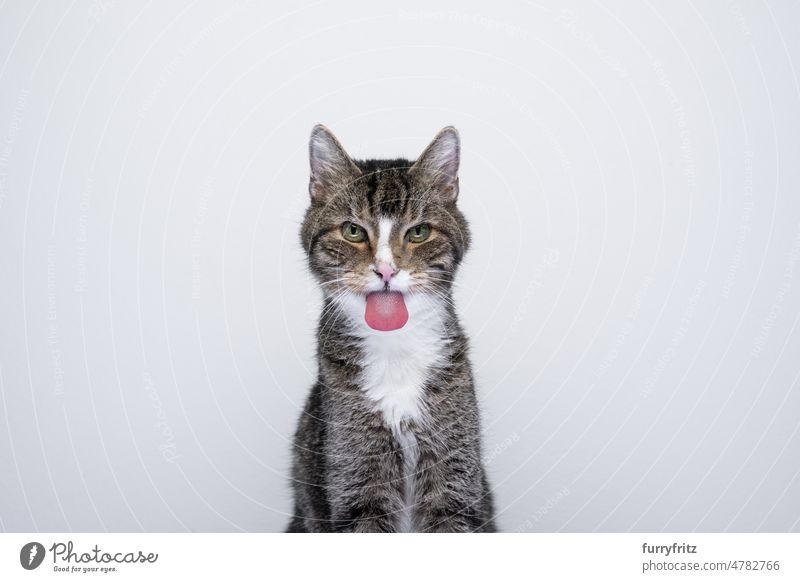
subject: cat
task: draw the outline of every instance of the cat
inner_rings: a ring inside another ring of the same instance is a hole
[[[310,137],[310,202],[300,231],[310,270],[323,291],[323,307],[317,332],[318,376],[299,420],[293,446],[294,513],[287,532],[495,532],[492,495],[481,459],[480,424],[466,337],[455,312],[452,291],[454,277],[471,240],[467,221],[457,206],[460,139],[454,127],[443,128],[414,163],[405,159],[353,160],[325,126],[316,125]]]

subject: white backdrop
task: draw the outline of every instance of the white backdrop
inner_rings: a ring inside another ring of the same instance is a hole
[[[543,3],[416,2],[140,3],[95,0],[66,3],[6,2],[0,9],[0,526],[6,531],[271,531],[283,529],[290,509],[289,438],[315,373],[313,334],[320,299],[305,268],[297,230],[307,199],[307,137],[314,122],[326,123],[355,157],[416,156],[440,127],[453,123],[462,135],[461,204],[473,227],[474,244],[459,278],[457,301],[471,341],[486,434],[486,455],[502,528],[509,531],[783,531],[800,529],[799,427],[800,174],[799,8],[793,2]]]

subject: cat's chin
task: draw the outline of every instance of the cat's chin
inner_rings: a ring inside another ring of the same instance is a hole
[[[403,293],[398,291],[378,291],[369,293],[366,297],[366,304],[364,316],[365,321],[371,329],[385,332],[398,330],[405,326],[408,321],[409,316]]]

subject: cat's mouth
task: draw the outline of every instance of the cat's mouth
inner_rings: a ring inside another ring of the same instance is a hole
[[[408,311],[406,307],[403,292],[384,290],[369,293],[366,298],[365,319],[368,326],[373,329],[379,331],[393,331],[402,328],[408,321]]]

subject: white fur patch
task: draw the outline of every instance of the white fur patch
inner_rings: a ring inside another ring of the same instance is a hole
[[[405,293],[404,297],[409,314],[409,321],[402,329],[388,332],[371,330],[364,321],[365,301],[363,297],[352,294],[342,300],[342,304],[363,343],[363,354],[361,386],[365,394],[374,404],[375,410],[381,413],[385,424],[392,432],[403,451],[404,458],[405,510],[398,518],[398,526],[401,531],[412,531],[412,510],[415,502],[414,479],[418,457],[418,449],[415,435],[404,428],[402,421],[409,420],[425,425],[427,415],[422,398],[424,384],[432,370],[443,363],[449,346],[445,340],[443,309],[440,301],[432,297]]]
[[[399,430],[402,419],[420,420],[422,416],[421,397],[423,385],[429,374],[430,369],[441,363],[446,347],[443,340],[444,332],[441,308],[438,303],[431,299],[405,294],[405,300],[409,315],[409,321],[402,329],[388,332],[375,331],[366,326],[363,313],[364,307],[362,302],[359,325],[362,338],[364,351],[362,387],[369,398],[375,402],[376,408],[381,411],[387,426],[393,430]]]
[[[403,463],[404,505],[403,510],[398,517],[398,531],[406,533],[414,531],[413,515],[413,510],[416,504],[416,471],[419,455],[419,449],[416,437],[411,431],[402,430],[394,434],[403,452]]]
[[[391,233],[394,221],[387,218],[383,218],[379,220],[378,238],[375,259],[376,265],[380,263],[386,263],[394,267],[394,262],[393,253],[391,249],[390,240]]]

